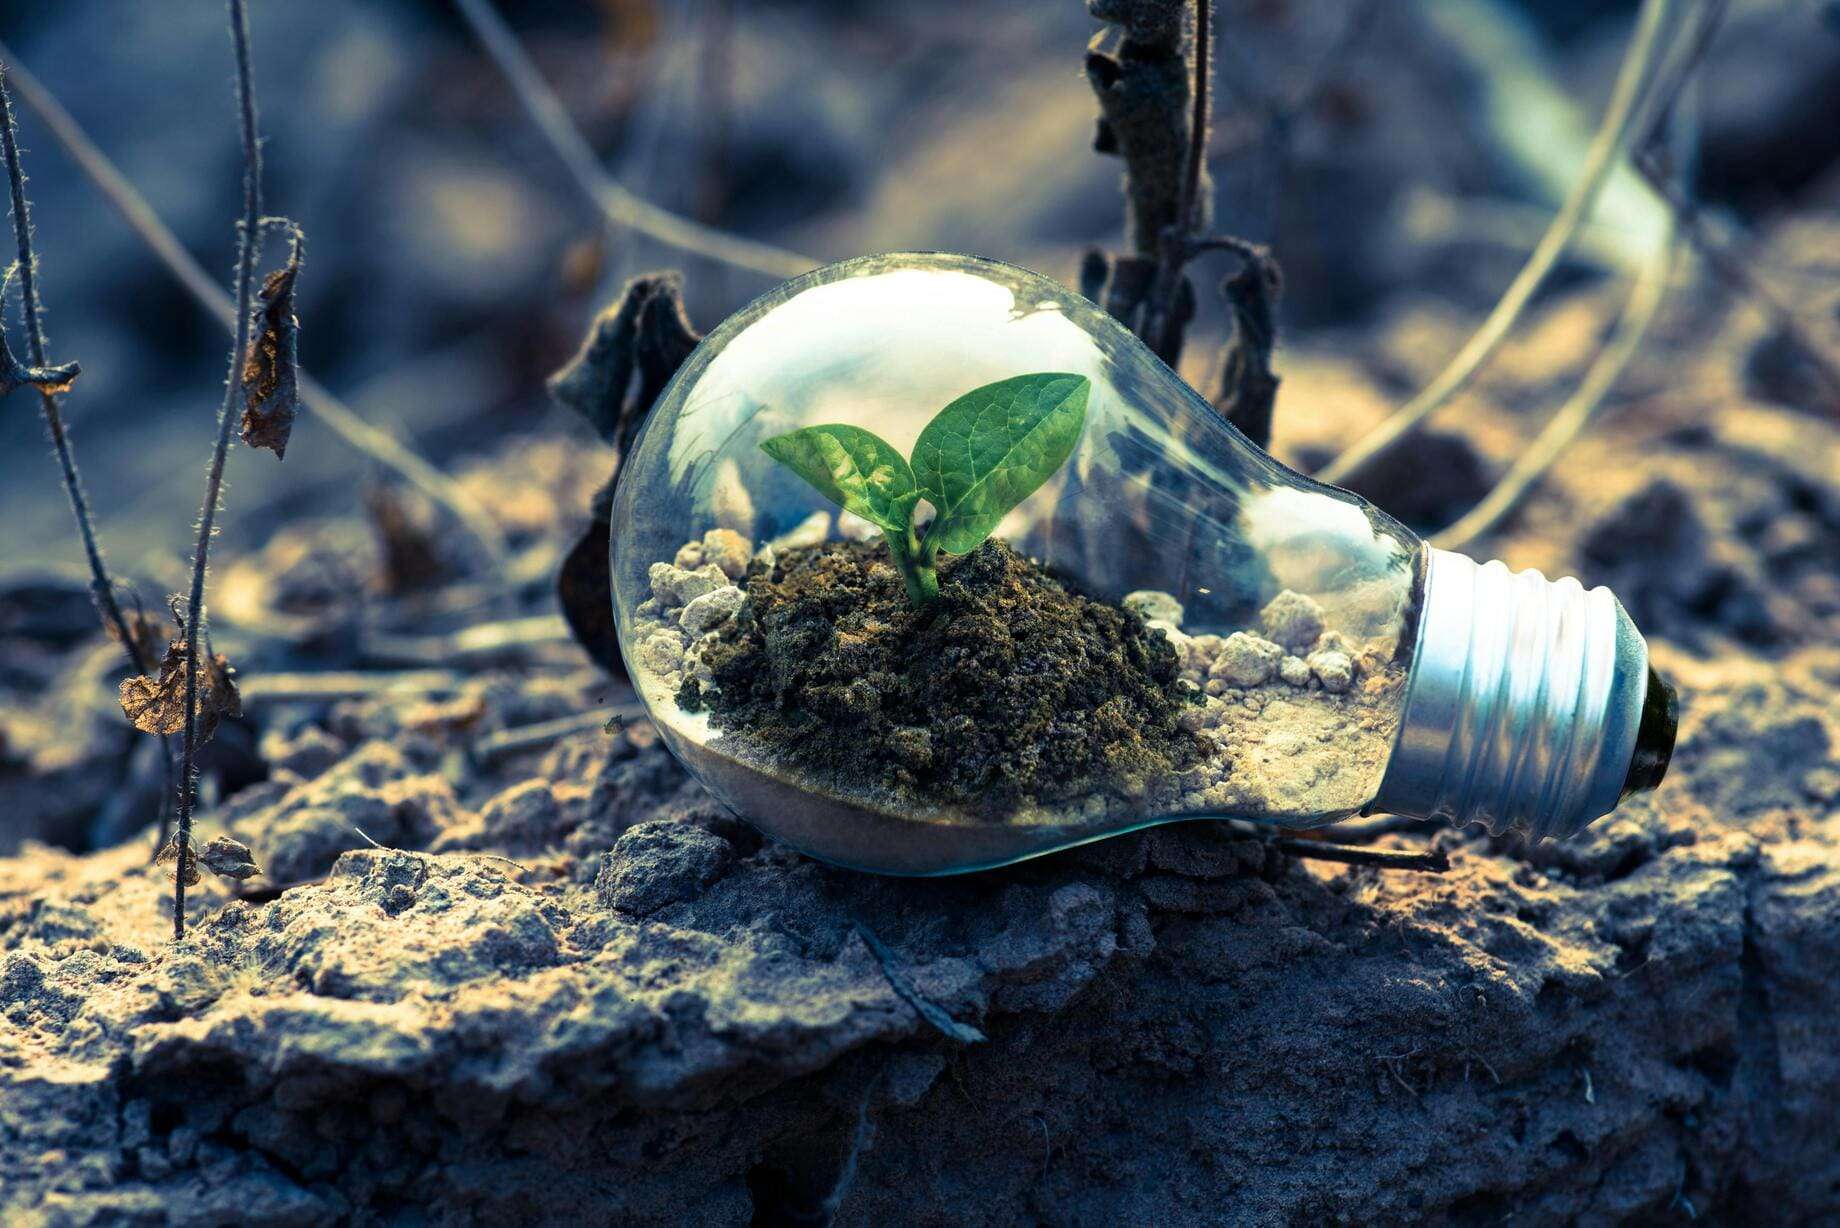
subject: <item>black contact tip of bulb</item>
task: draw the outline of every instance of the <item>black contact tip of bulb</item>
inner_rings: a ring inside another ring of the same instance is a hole
[[[1675,690],[1650,667],[1648,671],[1647,684],[1634,751],[1619,800],[1637,792],[1655,789],[1664,778],[1674,749],[1678,720],[1678,702]]]

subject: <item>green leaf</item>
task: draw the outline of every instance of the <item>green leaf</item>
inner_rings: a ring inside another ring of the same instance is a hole
[[[871,432],[848,425],[832,424],[806,428],[766,439],[759,445],[769,456],[792,469],[833,502],[890,533],[905,534],[910,527],[913,508],[919,496],[909,463],[895,448]]]
[[[923,429],[914,448],[913,469],[919,492],[937,511],[922,549],[963,553],[976,547],[993,531],[1004,515],[1051,477],[1068,459],[1081,434],[1091,385],[1087,377],[1062,373],[1040,373],[1011,378],[977,388],[949,404]]]

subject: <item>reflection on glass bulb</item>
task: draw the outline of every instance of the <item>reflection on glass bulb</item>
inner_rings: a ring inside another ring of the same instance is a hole
[[[882,873],[931,874],[983,869],[1175,818],[1232,817],[1302,828],[1377,809],[1563,837],[1610,810],[1627,791],[1657,784],[1673,741],[1672,696],[1648,668],[1645,645],[1611,594],[1434,550],[1358,496],[1304,479],[1252,445],[1116,322],[1088,301],[1026,270],[954,254],[900,254],[834,264],[775,289],[708,335],[658,402],[622,472],[613,507],[612,585],[623,654],[641,698],[672,750],[720,800],[770,834],[822,859]],[[939,608],[907,609],[880,536],[761,450],[764,439],[836,423],[872,431],[905,456],[940,407],[985,384],[1045,371],[1086,377],[1091,383],[1082,433],[1067,464],[1005,516],[987,546],[942,565]]]

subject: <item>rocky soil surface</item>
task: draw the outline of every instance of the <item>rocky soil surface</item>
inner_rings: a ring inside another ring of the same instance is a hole
[[[1793,411],[1750,406],[1741,434],[1631,414],[1534,505],[1503,546],[1619,583],[1684,697],[1680,750],[1667,783],[1570,843],[1531,849],[1453,831],[1384,835],[1381,844],[1443,843],[1453,868],[1441,877],[1292,861],[1259,840],[1214,824],[1165,828],[962,881],[896,881],[829,869],[772,844],[718,811],[639,721],[507,753],[496,733],[628,702],[564,645],[455,672],[453,689],[262,699],[260,653],[244,662],[249,715],[220,735],[202,836],[227,833],[253,848],[267,877],[194,889],[191,935],[173,945],[147,831],[82,854],[29,840],[0,864],[0,1219],[23,1224],[778,1222],[797,1215],[849,1224],[1175,1223],[1822,1220],[1840,1209],[1840,1155],[1831,1125],[1840,1069],[1831,1023],[1840,1002],[1840,651],[1822,643],[1836,611],[1807,554],[1840,535],[1840,502],[1816,478],[1840,451],[1835,431]],[[124,753],[109,737],[80,738],[78,679],[106,674],[95,643],[19,613],[8,635],[8,821],[26,832],[50,780],[91,777]],[[356,528],[292,527],[251,564],[281,575]],[[561,513],[520,495],[500,508],[532,543],[560,533]],[[562,463],[557,448],[533,444],[489,466],[509,486]],[[36,589],[7,595],[13,612],[48,608]],[[28,695],[19,681],[34,668],[59,681]],[[1755,539],[1781,546],[1786,562],[1761,565]]]
[[[888,880],[825,868],[722,814],[633,712],[631,692],[521,620],[552,613],[549,586],[609,458],[558,437],[506,445],[459,476],[503,524],[517,551],[513,598],[498,597],[412,500],[381,492],[362,516],[309,521],[276,504],[241,523],[266,546],[220,554],[211,602],[214,638],[241,670],[245,716],[223,724],[205,756],[200,834],[245,842],[266,874],[192,889],[188,938],[172,943],[166,874],[151,864],[159,750],[127,734],[114,698],[120,649],[99,639],[82,584],[58,575],[0,580],[0,1222],[11,1224],[1096,1224],[1833,1222],[1840,1217],[1840,578],[1840,428],[1793,344],[1683,261],[1681,286],[1600,421],[1478,553],[1616,588],[1683,699],[1679,748],[1666,783],[1568,843],[1532,848],[1463,831],[1344,827],[1341,838],[1449,851],[1448,874],[1395,873],[1291,859],[1251,832],[1208,823],[1167,827],[959,881]],[[1419,103],[1310,154],[1290,228],[1359,251],[1359,279],[1296,234],[1278,236],[1292,296],[1359,293],[1366,315],[1284,338],[1275,451],[1307,469],[1368,429],[1455,354],[1529,243],[1481,237],[1402,249],[1367,224],[1329,224],[1368,181],[1420,185],[1419,151],[1480,106]],[[842,252],[919,245],[1024,252],[1009,230],[1103,197],[1104,217],[1064,233],[1113,233],[1115,165],[1090,158],[1091,97],[1063,89],[1089,24],[1073,5],[1039,68],[989,122],[917,136],[886,172],[901,202],[811,246]],[[1487,368],[1365,492],[1419,529],[1448,525],[1519,454],[1595,353],[1622,288],[1579,267]],[[1756,268],[1810,272],[1783,296],[1811,304],[1840,247],[1827,185],[1798,183],[1803,219],[1762,230]],[[443,313],[372,304],[447,343],[455,324],[505,312],[505,276],[481,274]],[[104,536],[133,543],[136,520],[188,527],[196,489],[187,477],[170,518],[103,505]],[[144,436],[126,436],[93,488],[141,498]],[[940,90],[983,115],[992,63],[970,57]],[[1010,175],[963,174],[994,133],[1026,154]],[[806,98],[812,56],[802,49],[756,88]],[[1197,331],[1183,373],[1211,387],[1219,351]],[[421,384],[396,399],[445,424],[454,406]],[[418,269],[486,268],[445,239]],[[5,540],[71,557],[68,539],[34,526]],[[129,302],[160,301],[70,268],[59,274]],[[428,279],[365,264],[363,285],[423,286]],[[31,515],[68,533],[46,475]],[[51,66],[118,88],[86,58],[45,56]],[[188,32],[177,72],[222,93],[221,72],[197,73]],[[1732,88],[1781,75],[1775,43]],[[533,255],[523,280],[551,298],[555,273]],[[340,500],[350,502],[350,458],[331,451]],[[1748,135],[1711,151],[1730,176]],[[1462,75],[1412,68],[1415,91]],[[852,138],[882,157],[882,123]],[[117,402],[168,432],[136,395]]]

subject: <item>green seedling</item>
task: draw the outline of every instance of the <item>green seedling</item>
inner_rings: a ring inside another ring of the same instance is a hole
[[[919,606],[938,597],[936,562],[940,551],[963,555],[985,541],[1006,513],[1035,491],[1068,460],[1081,434],[1091,385],[1087,377],[1064,373],[1036,373],[982,385],[951,402],[930,421],[916,441],[911,461],[873,432],[842,424],[813,426],[767,439],[760,446],[770,457],[787,466],[840,507],[880,528],[914,605]],[[935,512],[923,539],[914,526],[914,510],[923,499]]]

